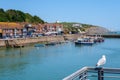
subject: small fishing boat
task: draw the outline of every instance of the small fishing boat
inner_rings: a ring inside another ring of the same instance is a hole
[[[83,45],[90,45],[94,44],[94,40],[89,38],[78,38],[76,42],[75,40],[75,44],[78,45],[78,44]]]
[[[104,42],[104,38],[100,35],[92,35],[94,36],[90,38],[93,38],[95,43],[98,42]]]
[[[94,42],[104,42],[104,38],[102,37],[95,37]]]

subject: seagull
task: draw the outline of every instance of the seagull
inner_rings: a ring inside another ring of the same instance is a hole
[[[97,65],[96,63],[96,67],[98,67],[105,64],[106,63],[106,59],[105,55],[102,55],[102,58],[98,60]]]

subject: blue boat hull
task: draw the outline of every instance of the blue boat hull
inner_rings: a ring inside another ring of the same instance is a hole
[[[91,42],[75,42],[76,45],[93,45],[95,43]]]

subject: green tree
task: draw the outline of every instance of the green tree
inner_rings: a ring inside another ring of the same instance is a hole
[[[44,23],[44,21],[42,19],[35,15],[34,17],[33,15],[33,23]]]
[[[33,18],[32,15],[28,14],[30,13],[25,13],[26,18],[25,21],[28,22],[32,23],[33,22]]]
[[[25,22],[25,18],[26,18],[24,13],[23,12],[18,10],[14,10],[10,9],[11,10],[7,10],[6,12],[8,16],[9,21],[12,22]]]
[[[9,10],[7,10],[6,13],[8,16],[9,21],[12,22],[16,22],[16,11],[11,9]]]
[[[21,11],[17,10],[16,13],[16,18],[18,22],[25,22],[26,17],[24,13]]]
[[[5,22],[9,21],[7,15],[3,9],[0,9],[0,22]]]
[[[23,11],[18,10],[10,9],[6,11],[3,11],[5,10],[0,8],[0,21],[3,22],[9,22],[7,21],[12,22],[23,22],[36,23],[44,23],[44,21],[39,17],[35,15],[35,16],[30,15],[32,14],[21,12]]]

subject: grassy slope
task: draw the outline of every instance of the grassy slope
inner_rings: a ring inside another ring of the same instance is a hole
[[[89,33],[94,32],[92,33],[97,33],[97,32],[99,33],[103,33],[108,31],[106,28],[94,25],[89,24],[85,24],[74,22],[64,22],[60,23],[63,24],[64,29],[67,34],[69,31],[73,31],[78,32],[78,28],[79,29],[82,31],[87,31],[85,32],[89,31]],[[81,24],[82,26],[83,27],[76,28],[71,26],[74,24]]]

